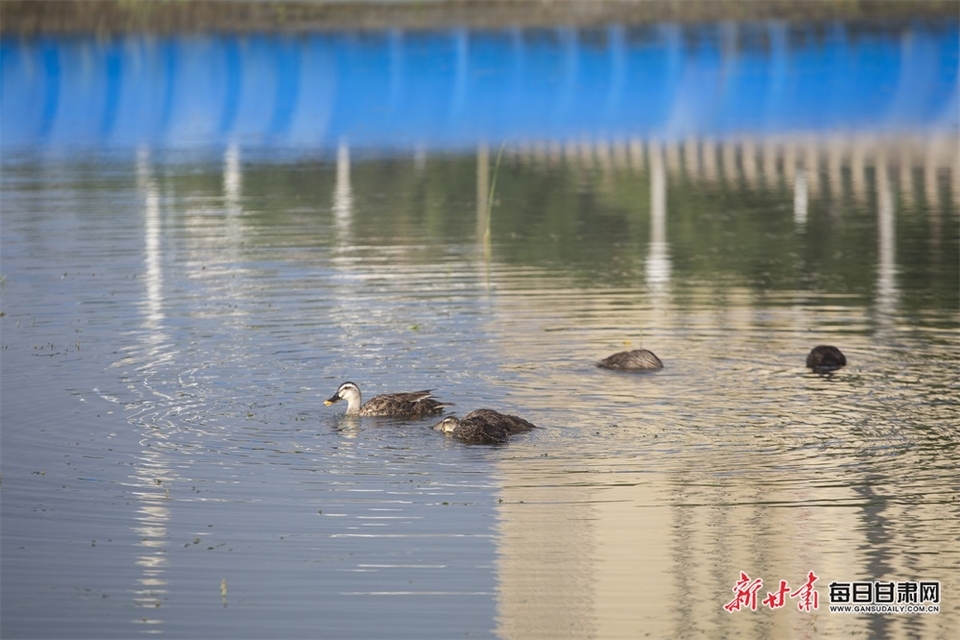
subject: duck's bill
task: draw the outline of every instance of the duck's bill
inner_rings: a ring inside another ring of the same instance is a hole
[[[324,400],[324,405],[328,406],[333,404],[341,400],[342,399],[338,396],[336,395],[326,400]]]

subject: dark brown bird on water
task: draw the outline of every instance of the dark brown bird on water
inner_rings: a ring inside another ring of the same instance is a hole
[[[828,345],[820,345],[813,348],[808,355],[806,359],[806,366],[816,372],[829,372],[834,371],[846,365],[846,358],[842,352],[836,347]]]
[[[663,365],[660,359],[652,352],[646,349],[639,349],[637,350],[627,351],[616,353],[596,363],[597,367],[614,370],[629,371],[652,371],[662,369]]]

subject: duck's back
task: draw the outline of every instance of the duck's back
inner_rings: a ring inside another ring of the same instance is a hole
[[[363,404],[359,413],[363,416],[394,416],[417,417],[441,413],[446,404],[431,397],[432,390],[425,390],[415,392],[387,394],[375,396]]]
[[[646,349],[638,349],[638,350],[619,352],[612,355],[598,362],[597,366],[603,368],[616,370],[633,371],[650,371],[662,369],[663,365],[660,359],[652,352]]]
[[[527,431],[538,428],[535,425],[515,415],[505,414],[489,409],[477,409],[467,414],[461,421],[461,426],[465,423],[472,424],[484,424],[499,430],[505,430],[510,435]]]
[[[453,436],[464,442],[472,444],[502,444],[506,443],[510,434],[507,428],[504,424],[497,424],[480,420],[475,418],[473,419],[463,418],[453,432]]]

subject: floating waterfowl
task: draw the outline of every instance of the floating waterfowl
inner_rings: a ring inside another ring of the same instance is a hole
[[[360,389],[355,383],[347,381],[341,384],[336,393],[323,403],[328,406],[345,399],[348,403],[346,415],[408,417],[413,418],[442,413],[444,407],[449,405],[433,398],[431,389],[413,392],[385,394],[375,396],[363,403]]]
[[[846,358],[842,352],[834,346],[828,345],[820,345],[813,348],[808,355],[806,359],[806,367],[810,368],[816,372],[827,372],[834,371],[846,365]]]
[[[662,369],[663,365],[660,359],[652,352],[646,349],[637,349],[639,350],[625,351],[616,353],[596,363],[597,367],[614,370],[629,371],[652,371]]]
[[[515,415],[503,414],[491,409],[478,409],[469,413],[461,419],[449,415],[432,428],[469,444],[503,444],[507,442],[509,436],[538,428],[537,426]]]

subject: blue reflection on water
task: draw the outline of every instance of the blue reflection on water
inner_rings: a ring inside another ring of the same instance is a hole
[[[422,31],[158,37],[135,35],[104,41],[91,37],[5,38],[0,46],[3,147],[127,148],[145,144],[156,147],[183,148],[239,144],[245,147],[279,146],[328,150],[345,140],[353,149],[458,149],[504,140],[550,142],[589,138],[651,138],[827,132],[955,131],[958,126],[958,21],[938,25],[922,24],[883,27],[847,24],[797,26],[780,22],[632,27]]]

